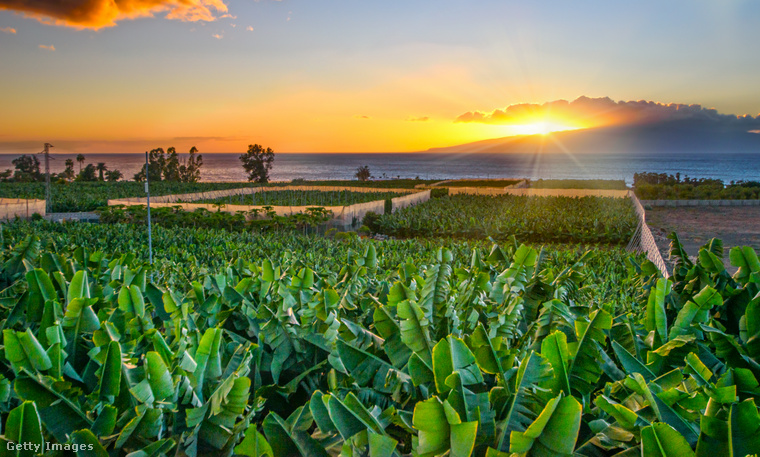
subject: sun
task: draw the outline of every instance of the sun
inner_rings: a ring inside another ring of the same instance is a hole
[[[509,127],[519,135],[534,135],[538,134],[542,135],[546,135],[553,132],[579,129],[579,127],[572,126],[551,122],[536,122],[528,124],[510,125]]]

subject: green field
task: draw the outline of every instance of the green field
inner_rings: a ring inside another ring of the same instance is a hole
[[[659,184],[640,184],[635,190],[637,196],[643,200],[714,200],[718,199],[733,200],[753,200],[760,199],[760,185],[730,185],[726,186],[722,185],[703,185],[677,184],[673,185]]]
[[[442,179],[383,179],[381,180],[370,180],[366,181],[352,180],[322,180],[316,181],[294,180],[289,183],[281,185],[296,185],[319,186],[335,186],[358,187],[385,188],[411,189],[418,185],[429,185],[439,181]]]
[[[285,190],[279,191],[274,190],[270,191],[235,195],[213,199],[206,199],[189,202],[193,203],[199,203],[243,205],[296,206],[345,206],[373,201],[390,199],[405,195],[408,193],[384,192],[363,192],[341,191],[295,190]]]
[[[691,258],[673,236],[674,275],[666,281],[652,263],[622,249],[636,222],[629,199],[454,196],[438,198],[373,220],[415,238],[380,241],[342,234],[304,235],[290,229],[260,230],[239,223],[243,215],[207,211],[198,217],[170,207],[159,210],[152,231],[153,264],[148,264],[148,234],[139,208],[110,209],[134,215],[97,224],[11,221],[0,227],[0,321],[4,335],[0,355],[0,437],[7,442],[77,446],[82,456],[193,456],[197,457],[426,456],[696,456],[751,455],[760,453],[758,401],[760,397],[760,261],[750,248],[732,248],[729,258],[738,270],[732,276],[723,267],[723,244],[714,239]],[[206,220],[220,224],[212,228],[175,222]],[[44,456],[70,455],[51,450]]]
[[[501,188],[519,183],[522,180],[518,179],[496,179],[490,180],[457,180],[441,184],[440,187],[490,187]]]
[[[512,236],[525,241],[546,242],[627,243],[636,227],[637,221],[632,205],[628,199],[589,197],[578,198],[562,197],[531,197],[507,195],[499,196],[467,195],[460,194],[438,198],[379,217],[374,224],[377,232],[395,236],[408,237],[444,236],[458,238],[488,238],[503,239]]]
[[[543,189],[586,189],[609,190],[627,190],[628,188],[624,180],[593,180],[571,179],[541,179],[530,181],[530,188]]]
[[[122,182],[75,182],[63,184],[51,183],[52,205],[52,212],[68,212],[91,211],[107,205],[107,200],[112,199],[135,197],[145,197],[144,183],[128,181]],[[247,187],[253,186],[249,183],[191,183],[169,182],[155,182],[150,184],[151,196],[157,196]],[[45,184],[40,182],[34,183],[0,183],[0,198],[45,199]]]

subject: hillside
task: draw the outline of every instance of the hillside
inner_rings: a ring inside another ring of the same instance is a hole
[[[708,123],[695,120],[594,128],[579,130],[557,132],[547,135],[527,135],[498,138],[441,148],[431,148],[427,152],[475,152],[508,153],[531,152],[542,150],[546,152],[562,152],[567,150],[575,152],[645,152],[652,151],[677,152],[760,152],[760,134],[734,130],[722,129]]]

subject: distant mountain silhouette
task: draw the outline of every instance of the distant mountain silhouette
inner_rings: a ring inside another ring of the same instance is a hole
[[[717,153],[732,152],[760,152],[760,134],[727,128],[705,120],[689,119],[646,124],[623,125],[557,132],[547,135],[525,135],[497,138],[448,147],[432,148],[427,152],[476,152],[499,153],[521,153],[541,151],[548,152],[598,153],[611,152],[713,152]]]

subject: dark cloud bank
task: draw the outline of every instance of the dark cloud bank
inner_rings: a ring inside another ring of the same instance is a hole
[[[582,125],[607,126],[616,125],[688,124],[713,130],[745,132],[760,129],[760,116],[723,114],[712,108],[705,108],[697,104],[690,105],[673,103],[667,104],[651,101],[614,101],[609,98],[590,98],[584,96],[572,101],[559,100],[538,104],[516,104],[503,109],[498,109],[489,113],[478,111],[467,112],[459,116],[454,122],[474,122],[496,124],[524,124],[527,117],[540,119],[546,116],[562,119],[575,120]]]
[[[465,113],[457,118],[455,122],[475,122],[497,124],[525,124],[527,118],[535,117],[539,121],[545,114],[560,119],[574,120],[583,125],[598,125],[593,128],[558,132],[548,135],[517,136],[491,139],[452,147],[431,149],[438,152],[549,153],[662,153],[664,161],[668,159],[668,153],[760,153],[760,116],[724,114],[698,105],[666,104],[648,101],[626,101],[616,102],[608,98],[595,98],[581,97],[571,102],[561,100],[539,104],[520,104],[487,113],[477,111]]]

